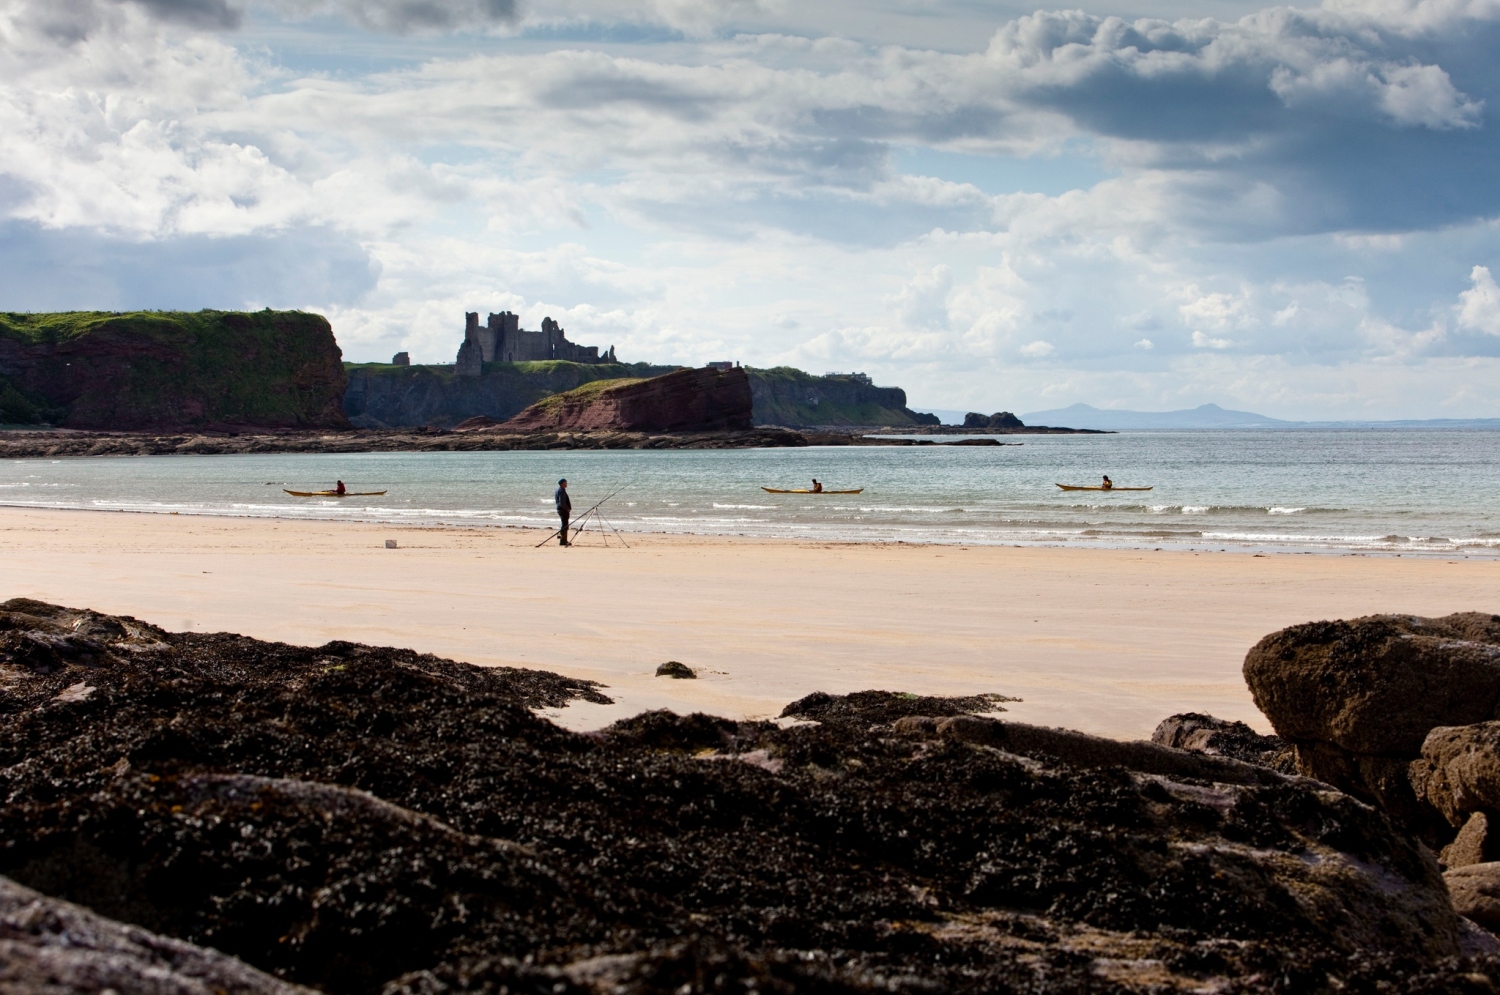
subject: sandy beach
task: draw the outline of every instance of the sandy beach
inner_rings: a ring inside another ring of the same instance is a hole
[[[548,669],[606,684],[615,706],[576,704],[557,716],[572,728],[592,728],[648,708],[709,711],[731,717],[768,717],[807,692],[880,689],[938,694],[996,692],[1025,699],[1009,706],[1010,718],[1124,738],[1146,737],[1165,716],[1190,709],[1245,721],[1268,732],[1239,675],[1245,651],[1262,635],[1295,622],[1385,612],[1500,611],[1500,560],[1036,548],[847,544],[657,535],[628,536],[632,548],[603,547],[595,537],[570,550],[534,546],[543,534],[521,529],[422,528],[367,524],[0,508],[0,592],[139,617],[175,630],[228,631],[304,645],[340,639],[413,648],[464,661]],[[697,681],[655,678],[655,667],[670,659],[698,669]]]

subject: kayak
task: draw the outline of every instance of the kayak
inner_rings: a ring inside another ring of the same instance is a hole
[[[814,491],[810,489],[775,489],[763,486],[761,489],[769,493],[778,494],[858,494],[862,493],[863,488],[848,490],[830,490]]]
[[[1055,484],[1061,489],[1065,491],[1147,491],[1153,490],[1153,486],[1141,487],[1129,487],[1115,486],[1108,488],[1098,485],[1071,485]]]
[[[329,490],[309,492],[288,490],[284,488],[284,492],[292,496],[303,497],[338,497],[361,496],[379,496],[387,494],[385,490],[370,492],[347,492],[341,495],[336,491]]]

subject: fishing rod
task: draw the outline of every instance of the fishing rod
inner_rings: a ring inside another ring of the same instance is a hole
[[[601,505],[624,489],[628,485],[621,485],[583,513],[577,520],[580,524],[574,532],[581,530],[583,524]],[[561,527],[555,530],[533,548],[539,548],[563,532]]]

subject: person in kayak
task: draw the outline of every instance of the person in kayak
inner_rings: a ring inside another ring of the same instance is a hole
[[[554,497],[556,509],[561,521],[561,526],[559,532],[560,546],[569,546],[568,529],[572,506],[571,501],[567,492],[568,483],[567,478],[558,480],[558,486]]]
[[[338,496],[344,496],[346,493],[346,484],[341,480],[337,480],[335,492]]]
[[[1103,475],[1102,486],[1102,490],[1109,490],[1113,488],[1113,483],[1108,475]]]
[[[810,493],[821,493],[823,490],[823,484],[813,477],[812,482],[813,486]]]

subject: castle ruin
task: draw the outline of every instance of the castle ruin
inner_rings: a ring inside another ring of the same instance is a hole
[[[567,341],[563,327],[549,317],[543,318],[541,332],[520,329],[518,316],[507,311],[498,314],[490,313],[484,326],[479,325],[479,313],[466,313],[465,337],[457,356],[455,374],[462,376],[480,376],[484,362],[516,362],[558,360],[592,364],[617,362],[613,345],[602,357],[597,346],[583,346]]]

